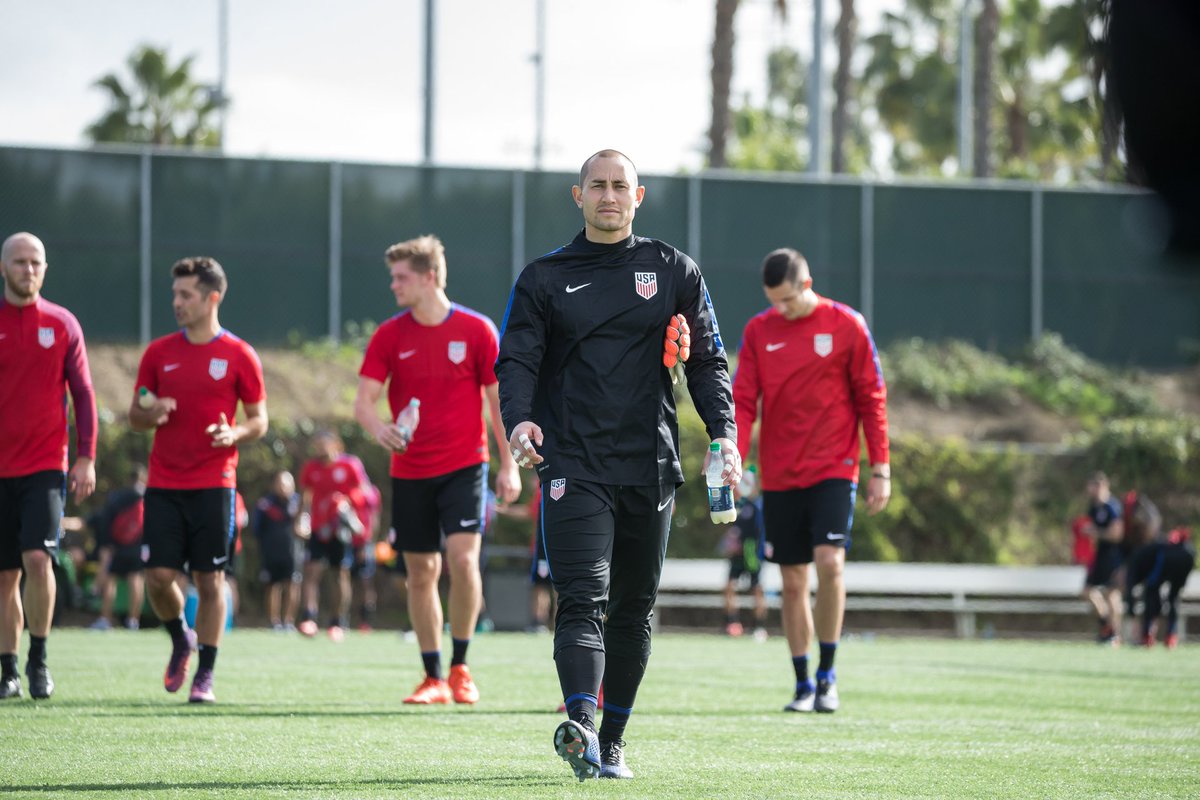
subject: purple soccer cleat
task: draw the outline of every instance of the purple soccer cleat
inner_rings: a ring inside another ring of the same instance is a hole
[[[210,669],[199,669],[195,676],[191,688],[189,698],[189,703],[214,703],[216,699],[213,690],[213,671]]]
[[[173,646],[170,658],[164,674],[164,688],[171,693],[177,692],[185,680],[192,652],[197,649],[197,636],[192,629],[185,630],[186,647]]]

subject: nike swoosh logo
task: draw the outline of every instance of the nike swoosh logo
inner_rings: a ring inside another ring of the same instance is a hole
[[[827,533],[826,538],[830,540],[842,540],[846,539],[845,534],[837,533]]]
[[[43,545],[47,548],[53,549],[57,547],[58,542],[54,540],[44,540]]]
[[[218,565],[223,564],[228,558],[228,556],[224,556],[217,558],[213,558],[213,564]]]
[[[168,372],[172,371],[180,366],[180,363],[173,363],[164,366],[163,371]]]
[[[415,349],[407,351],[398,354],[398,358],[401,360],[405,360],[409,358],[414,355],[418,351]]]
[[[474,526],[479,522],[479,518],[466,520],[467,519],[460,519],[459,524],[461,528],[465,529]]]
[[[573,287],[569,285],[566,288],[566,293],[572,293],[591,285],[591,282],[576,286]]]
[[[674,498],[674,494],[673,494],[664,501],[658,505],[657,510],[660,512],[668,507],[672,502]]]
[[[767,352],[773,352],[782,348],[787,345],[785,341],[780,343],[771,343],[767,344],[765,348]]]

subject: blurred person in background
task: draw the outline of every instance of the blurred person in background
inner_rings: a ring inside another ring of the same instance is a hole
[[[295,491],[294,478],[288,470],[280,470],[273,475],[269,492],[256,502],[251,526],[258,545],[261,565],[260,580],[265,589],[265,607],[272,630],[279,632],[293,632],[300,600],[301,574],[301,561],[297,560],[297,543],[303,541],[299,528],[301,498]]]
[[[1093,607],[1097,616],[1098,633],[1096,638],[1099,643],[1119,646],[1122,626],[1122,595],[1120,583],[1123,554],[1122,547],[1125,531],[1122,503],[1112,495],[1108,476],[1102,472],[1096,472],[1088,480],[1086,486],[1088,501],[1087,517],[1089,522],[1081,527],[1081,532],[1095,542],[1093,560],[1085,578],[1084,597]]]
[[[748,465],[738,485],[737,521],[728,527],[722,538],[722,553],[729,561],[729,573],[723,596],[726,617],[725,633],[730,636],[741,636],[744,632],[737,601],[737,593],[743,582],[753,596],[754,638],[764,642],[768,637],[766,628],[767,604],[760,577],[765,545],[761,498],[758,487],[756,466]]]
[[[103,508],[89,519],[96,537],[99,565],[94,587],[101,603],[100,616],[90,627],[94,630],[109,630],[116,624],[113,615],[117,578],[126,580],[128,604],[126,616],[121,622],[122,626],[131,630],[138,629],[144,597],[144,572],[146,555],[143,540],[144,518],[144,499],[147,475],[146,468],[139,463],[132,472],[129,485],[109,493]]]
[[[18,645],[27,618],[30,637],[26,671],[30,694],[34,699],[50,698],[55,686],[47,665],[46,643],[52,623],[57,587],[53,569],[67,489],[77,504],[92,494],[96,486],[95,460],[97,421],[95,399],[82,329],[70,311],[40,296],[48,267],[44,244],[33,234],[22,232],[8,236],[0,247],[0,267],[5,289],[0,308],[0,450],[0,700],[22,695],[18,666]],[[68,393],[74,413],[76,433],[76,460],[68,473]],[[22,571],[25,576],[24,598],[20,590]]]
[[[361,550],[370,536],[370,499],[374,490],[360,459],[345,452],[343,439],[332,431],[321,431],[314,438],[312,444],[314,456],[302,466],[300,478],[303,513],[306,517],[305,526],[311,530],[305,567],[304,609],[298,630],[307,637],[317,633],[321,583],[326,564],[335,571],[335,597],[328,630],[330,640],[341,642],[349,623],[349,614],[352,598],[352,581],[351,570],[355,563],[356,549]]]
[[[767,559],[779,564],[783,583],[782,617],[795,675],[795,694],[784,711],[832,713],[840,707],[834,662],[842,630],[845,603],[844,562],[850,543],[854,505],[860,476],[861,438],[865,438],[870,470],[865,499],[869,515],[883,511],[891,495],[886,386],[874,342],[864,318],[852,308],[816,294],[807,260],[795,249],[784,248],[768,253],[762,265],[762,282],[770,307],[752,318],[744,328],[734,386],[740,451],[747,457],[760,407],[759,460]],[[815,631],[820,650],[814,683],[809,677],[808,654]],[[810,600],[809,565],[813,563],[818,579],[815,610]]]
[[[493,433],[501,453],[495,493],[505,503],[516,500],[521,483],[500,422],[495,363],[498,347],[496,328],[489,318],[449,300],[445,292],[447,271],[444,245],[436,236],[424,236],[393,245],[384,253],[397,306],[406,309],[378,327],[364,353],[355,403],[355,416],[368,434],[391,452],[392,504],[391,524],[405,565],[409,614],[419,643],[424,679],[403,702],[410,704],[476,703],[480,693],[467,664],[467,652],[482,607],[481,546],[486,519],[485,496],[489,457],[483,410],[485,397]],[[441,551],[443,534],[450,579],[448,611],[452,646],[449,678],[443,678],[441,659],[443,612],[438,590],[443,562]],[[420,402],[419,426],[403,432],[394,420],[413,398]],[[381,418],[377,407],[387,384],[388,417]]]

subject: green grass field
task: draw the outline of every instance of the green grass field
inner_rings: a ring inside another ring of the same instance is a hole
[[[219,797],[224,798],[522,798],[604,797],[707,798],[1117,798],[1200,797],[1200,645],[1173,651],[1110,650],[1082,643],[849,638],[838,653],[843,710],[833,715],[783,714],[792,681],[785,644],[699,635],[660,635],[628,734],[627,758],[636,780],[578,783],[550,745],[559,699],[548,636],[486,634],[474,640],[470,659],[484,698],[477,707],[411,708],[399,702],[420,679],[417,646],[392,633],[352,634],[341,645],[260,631],[236,630],[226,637],[217,667],[217,706],[195,708],[160,688],[169,642],[162,631],[96,633],[56,629],[48,653],[58,687],[51,701],[11,700],[0,703],[0,795],[37,798]]]

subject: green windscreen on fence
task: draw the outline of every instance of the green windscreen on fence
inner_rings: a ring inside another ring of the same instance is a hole
[[[79,320],[87,340],[137,340],[139,327],[139,283],[140,157],[135,155],[8,148],[0,148],[0,219],[3,223],[0,240],[18,231],[29,231],[44,241],[48,266],[42,296],[69,309]]]
[[[228,276],[229,288],[220,310],[221,324],[253,345],[282,344],[293,330],[306,337],[322,335],[327,329],[327,309],[329,166],[321,163],[197,157],[159,157],[152,162],[152,332],[156,337],[176,328],[171,305],[171,264],[185,256],[210,255],[220,261]]]
[[[223,324],[252,343],[263,346],[343,332],[353,323],[377,323],[397,313],[382,255],[390,244],[426,233],[437,234],[447,247],[449,298],[501,322],[516,269],[573,239],[584,223],[570,193],[577,173],[225,158],[170,151],[70,150],[0,147],[0,235],[27,229],[45,240],[50,267],[43,294],[74,312],[91,340],[136,341],[145,307],[155,336],[173,330],[169,266],[183,255],[213,254],[229,272],[230,290],[220,312]],[[759,269],[765,254],[779,247],[795,247],[807,257],[818,293],[863,311],[880,346],[911,337],[963,340],[1008,353],[1023,347],[1036,330],[1059,332],[1069,346],[1108,362],[1153,367],[1185,363],[1200,351],[1200,262],[1166,256],[1152,196],[1132,189],[1064,190],[1012,183],[881,184],[794,176],[721,175],[641,177],[647,193],[634,221],[634,233],[665,241],[694,257],[704,273],[728,349],[735,350],[747,319],[765,308]],[[150,251],[151,293],[141,296],[142,249]]]

